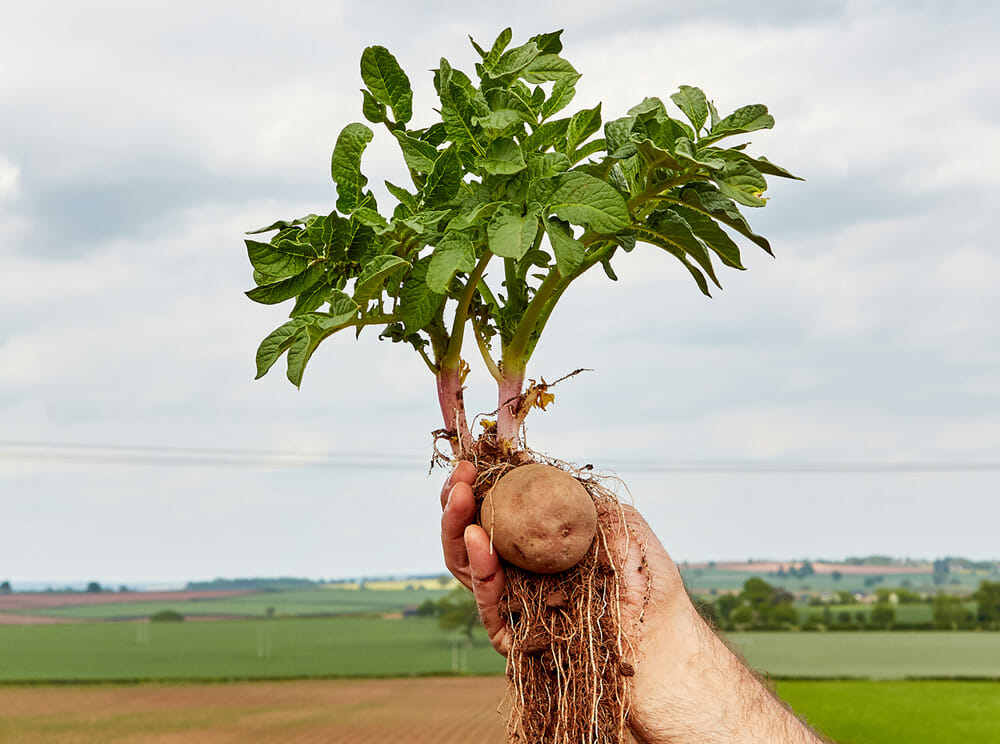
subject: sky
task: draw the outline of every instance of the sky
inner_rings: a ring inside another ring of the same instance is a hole
[[[751,148],[807,179],[804,183],[772,180],[769,205],[747,217],[773,244],[775,259],[744,243],[745,272],[724,271],[714,299],[703,298],[677,261],[648,245],[616,261],[617,284],[593,271],[566,292],[528,371],[551,380],[581,366],[594,370],[558,385],[554,406],[529,418],[528,444],[540,452],[616,475],[677,560],[841,557],[877,553],[901,556],[1000,558],[1000,294],[1000,264],[993,222],[1000,209],[999,7],[987,2],[664,2],[574,2],[572,16],[552,3],[256,3],[135,2],[18,3],[5,9],[0,38],[0,578],[18,582],[166,583],[226,576],[347,577],[441,572],[438,493],[445,471],[428,472],[432,430],[441,426],[432,379],[415,354],[369,335],[335,337],[320,346],[298,391],[279,372],[254,382],[255,347],[290,308],[257,306],[242,295],[252,284],[242,234],[277,219],[330,211],[336,197],[328,162],[338,131],[361,116],[359,60],[364,47],[379,43],[394,52],[414,84],[415,126],[433,120],[431,72],[442,56],[471,73],[474,56],[467,34],[487,45],[508,24],[516,41],[563,27],[564,54],[583,75],[571,111],[601,103],[608,120],[650,95],[666,99],[682,84],[701,86],[724,114],[746,103],[766,103],[778,124],[751,137]],[[366,153],[363,168],[373,184],[406,180],[395,146],[380,132]],[[474,367],[466,397],[473,412],[496,408],[486,372]],[[262,462],[249,451],[298,455]]]

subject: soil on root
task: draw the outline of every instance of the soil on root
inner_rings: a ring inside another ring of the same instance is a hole
[[[628,741],[627,722],[629,710],[629,679],[634,673],[621,608],[625,598],[624,566],[616,546],[618,536],[629,532],[617,497],[585,469],[577,470],[525,451],[506,453],[498,446],[490,429],[474,443],[468,457],[477,467],[478,477],[473,489],[478,505],[501,477],[514,468],[533,462],[545,462],[568,471],[584,485],[598,512],[598,532],[584,559],[569,571],[546,575],[531,573],[505,562],[505,590],[500,610],[510,629],[510,648],[507,661],[509,709],[508,740],[520,744],[551,742],[555,744],[621,744]]]

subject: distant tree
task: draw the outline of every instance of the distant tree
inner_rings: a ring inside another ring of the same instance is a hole
[[[972,597],[977,603],[977,620],[981,622],[992,623],[1000,622],[1000,582],[990,582],[985,580],[980,583],[979,587]]]
[[[842,579],[842,575],[841,571],[835,569],[832,573],[832,579],[835,581],[839,581]]]
[[[86,591],[90,593],[98,593],[104,591],[99,583],[95,581],[91,581],[86,587]]]
[[[718,597],[715,603],[718,613],[724,621],[729,620],[733,610],[741,605],[743,601],[739,596],[732,594],[726,594]]]
[[[440,613],[439,603],[432,599],[426,599],[417,607],[416,615],[422,617],[437,617]]]
[[[956,629],[960,623],[972,620],[972,613],[967,610],[964,602],[961,598],[938,593],[933,599],[933,616],[934,624],[938,627]]]
[[[130,591],[129,587],[125,586],[127,585],[122,584],[118,589],[119,593],[126,593]]]
[[[857,600],[851,592],[841,590],[836,593],[837,597],[837,602],[840,604],[854,604]]]
[[[871,620],[873,624],[883,627],[886,627],[895,622],[896,614],[895,608],[889,602],[878,602],[874,607],[871,614]]]
[[[798,570],[798,577],[803,578],[815,574],[815,570],[811,562],[807,560],[804,560]]]
[[[743,604],[733,609],[730,615],[730,620],[733,624],[746,626],[747,625],[751,625],[754,621],[754,610],[748,605]]]
[[[439,600],[439,626],[445,630],[462,630],[471,644],[473,640],[473,631],[479,624],[479,617],[477,605],[471,592],[463,586],[459,586],[444,597]]]
[[[0,585],[0,594],[10,594],[12,591],[11,585],[9,581],[5,580]]]
[[[852,621],[851,613],[848,611],[841,611],[837,613],[837,622],[843,624],[850,624]]]
[[[150,617],[150,621],[158,623],[169,622],[181,622],[185,619],[182,614],[174,610],[165,609],[154,613]]]
[[[799,615],[797,611],[790,602],[785,601],[774,605],[769,608],[767,615],[767,621],[772,624],[777,625],[786,625],[795,626],[799,624]]]

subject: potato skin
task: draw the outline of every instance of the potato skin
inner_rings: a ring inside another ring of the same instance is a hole
[[[593,501],[583,485],[571,475],[556,467],[539,463],[532,463],[514,469],[503,476],[485,496],[481,508],[481,524],[491,537],[494,547],[502,558],[519,567],[536,573],[549,574],[561,572],[573,567],[586,555],[595,536],[597,527],[597,512]]]

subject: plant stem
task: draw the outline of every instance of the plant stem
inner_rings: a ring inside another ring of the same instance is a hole
[[[499,441],[507,443],[510,448],[515,450],[520,448],[520,427],[524,417],[517,416],[517,409],[520,402],[524,378],[524,366],[517,370],[506,370],[498,385],[498,405],[497,436]]]
[[[502,375],[496,363],[491,356],[489,348],[485,338],[482,333],[480,324],[473,314],[471,320],[475,337],[480,353],[485,365],[493,378],[500,384],[503,379]]]
[[[442,368],[437,375],[437,393],[445,427],[449,434],[449,439],[455,458],[461,458],[472,444],[472,437],[468,427],[465,409],[462,382],[462,370],[458,367],[452,368]]]
[[[529,303],[510,341],[503,353],[502,371],[506,377],[512,371],[520,370],[523,374],[528,344],[544,305],[556,290],[563,277],[554,265]]]
[[[464,336],[464,331],[470,305],[489,260],[495,255],[486,249],[475,268],[468,278],[462,295],[455,313],[451,336],[447,352],[442,362],[442,368],[458,368]]]

